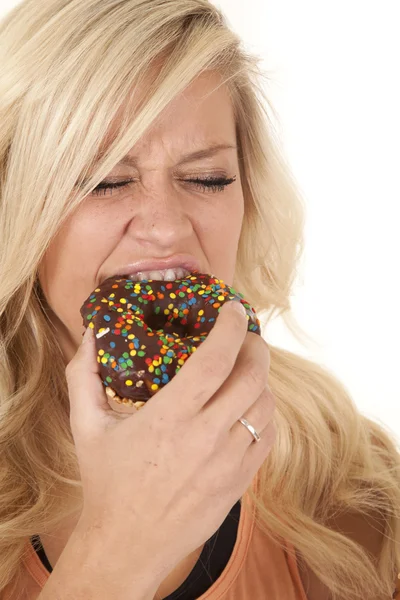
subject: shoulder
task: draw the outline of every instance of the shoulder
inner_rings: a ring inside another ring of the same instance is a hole
[[[384,532],[384,528],[381,521],[375,516],[349,512],[333,521],[330,525],[331,528],[345,535],[365,548],[370,554],[378,559],[380,553]],[[300,575],[308,600],[333,600],[329,590],[317,577],[304,561],[301,555],[298,555],[298,563]]]

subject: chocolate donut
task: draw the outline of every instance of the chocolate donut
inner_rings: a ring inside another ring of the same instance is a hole
[[[189,357],[205,339],[214,325],[221,307],[226,301],[234,300],[242,303],[246,310],[248,321],[248,331],[261,335],[260,323],[254,310],[239,293],[212,275],[202,274],[195,271],[188,277],[172,281],[145,280],[135,281],[119,276],[109,278],[87,298],[80,310],[84,326],[94,329],[98,361],[100,365],[100,374],[108,396],[117,402],[139,409],[159,390],[171,380]]]

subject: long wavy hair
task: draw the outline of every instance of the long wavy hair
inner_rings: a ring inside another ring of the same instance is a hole
[[[202,71],[213,68],[221,74],[234,106],[245,209],[233,286],[242,292],[267,324],[275,316],[280,316],[299,341],[304,334],[291,313],[290,296],[304,248],[305,203],[282,149],[278,117],[265,91],[268,75],[260,68],[260,59],[245,50],[239,37],[230,30],[221,11],[206,0],[24,0],[0,22],[1,69],[0,74],[0,572],[0,591],[17,579],[27,538],[39,531],[50,531],[77,509],[81,491],[79,471],[69,420],[69,405],[63,356],[37,279],[38,267],[47,247],[67,217],[139,139],[164,107]],[[277,441],[259,472],[260,490],[253,494],[258,525],[280,545],[287,539],[331,592],[333,598],[390,598],[400,561],[400,464],[397,442],[392,431],[360,414],[344,385],[328,369],[272,344],[269,384],[276,398]],[[349,512],[378,515],[383,529],[383,541],[377,562],[360,545],[332,527],[332,517]],[[136,100],[135,91],[153,64],[161,66],[133,114],[125,99]],[[101,147],[118,112],[122,114],[120,126],[106,148]]]

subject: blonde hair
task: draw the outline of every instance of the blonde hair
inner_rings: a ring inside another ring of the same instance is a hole
[[[0,278],[0,590],[17,579],[28,535],[50,530],[74,512],[81,488],[77,461],[69,421],[69,404],[62,353],[47,314],[37,277],[38,266],[50,242],[66,218],[137,141],[169,101],[205,69],[217,69],[231,95],[236,118],[245,207],[234,285],[268,321],[280,315],[297,337],[300,331],[290,312],[290,295],[303,249],[304,202],[280,146],[276,115],[265,93],[259,59],[245,51],[238,37],[228,27],[221,12],[206,0],[24,0],[0,22],[2,58],[0,110]],[[336,598],[390,598],[400,561],[400,458],[393,434],[359,413],[345,387],[326,369],[293,353],[271,345],[270,385],[276,397],[277,441],[260,471],[261,492],[256,496],[258,525],[279,544],[287,539]],[[349,511],[378,515],[383,527],[383,541],[377,563],[361,546],[330,526],[330,518]],[[135,88],[161,56],[160,70],[132,117],[128,103],[117,132],[104,153],[98,153],[117,112],[128,97],[136,101]]]

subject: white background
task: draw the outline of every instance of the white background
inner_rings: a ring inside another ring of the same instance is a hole
[[[400,255],[400,80],[400,5],[398,0],[252,0],[214,0],[215,4],[222,8],[232,28],[240,34],[247,48],[263,57],[263,67],[272,79],[267,91],[280,117],[285,150],[307,202],[306,249],[299,281],[292,300],[294,313],[300,324],[317,343],[306,348],[299,345],[281,321],[274,321],[264,335],[268,342],[301,354],[325,365],[345,384],[360,410],[391,429],[400,440],[400,350],[400,289],[397,259]],[[0,17],[18,2],[14,0],[0,0]]]
[[[263,67],[272,80],[267,89],[280,118],[286,153],[307,202],[306,249],[298,285],[294,291],[293,310],[299,323],[317,344],[304,348],[295,341],[281,320],[273,322],[265,333],[267,341],[304,355],[327,366],[346,386],[360,410],[377,421],[383,422],[400,438],[400,292],[398,258],[400,254],[400,3],[396,0],[269,0],[215,0],[214,4],[222,8],[232,28],[240,34],[248,49],[263,57]]]

